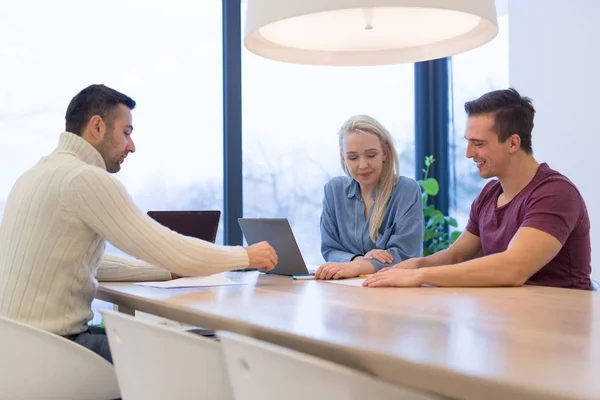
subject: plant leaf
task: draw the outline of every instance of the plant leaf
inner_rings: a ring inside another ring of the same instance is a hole
[[[458,238],[462,232],[458,231],[453,231],[450,236],[450,240],[449,238],[450,244],[453,244]]]
[[[450,217],[446,217],[446,221],[448,224],[449,225],[453,227],[458,227],[458,223],[457,222],[454,218]]]
[[[423,213],[424,217],[428,218],[434,215],[437,210],[434,208],[432,208],[429,206],[425,207],[424,208]]]
[[[426,242],[430,240],[436,236],[436,233],[433,231],[427,231],[424,235],[423,241]]]
[[[439,192],[439,185],[436,179],[434,178],[428,178],[428,179],[421,183],[420,184],[427,195],[433,196],[437,195]]]

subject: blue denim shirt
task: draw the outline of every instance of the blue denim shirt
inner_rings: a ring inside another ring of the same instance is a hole
[[[375,260],[369,260],[377,271],[384,267],[393,265],[410,258],[422,256],[423,246],[424,223],[421,190],[419,184],[414,180],[407,177],[401,177],[393,190],[381,225],[376,243],[372,243],[369,233],[369,222],[373,207],[369,210],[368,217],[364,217],[364,203],[361,196],[358,182],[348,176],[340,176],[332,179],[325,185],[323,207],[321,218],[322,255],[327,262],[350,262],[354,256],[363,255],[373,249],[380,249],[389,250],[394,259],[391,264],[384,264]]]

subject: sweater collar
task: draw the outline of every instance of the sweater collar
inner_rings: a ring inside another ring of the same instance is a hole
[[[91,144],[81,137],[70,132],[63,132],[60,136],[58,145],[54,153],[67,153],[75,156],[88,164],[96,166],[106,170],[106,165],[101,155]]]

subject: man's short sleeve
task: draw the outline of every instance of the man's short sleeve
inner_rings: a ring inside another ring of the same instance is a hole
[[[474,200],[472,204],[468,221],[465,229],[472,234],[480,238],[480,233],[478,221],[479,221],[479,216],[477,210],[478,209],[477,204],[479,197]]]
[[[570,182],[561,179],[549,181],[541,185],[532,193],[526,204],[526,208],[525,213],[521,227],[529,227],[537,229],[547,233],[553,236],[563,245],[581,218],[584,205],[581,197],[578,191]]]

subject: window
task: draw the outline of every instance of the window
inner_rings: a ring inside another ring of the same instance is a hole
[[[340,163],[337,133],[342,123],[354,114],[367,114],[379,120],[394,136],[401,160],[401,174],[414,178],[414,64],[377,67],[325,67],[288,64],[265,59],[243,49],[242,59],[243,103],[243,153],[244,195],[243,204],[245,217],[283,217],[289,220],[300,248],[307,264],[319,264],[323,262],[320,252],[320,235],[319,222],[322,208],[323,186],[331,177],[343,174]],[[245,5],[242,5],[242,18],[245,19]]]
[[[129,157],[116,177],[124,183],[136,203],[145,211],[153,209],[222,209],[222,75],[221,2],[214,0],[171,0],[168,5],[140,0],[108,0],[99,5],[93,2],[66,0],[59,3],[39,0],[24,0],[4,3],[0,15],[0,63],[2,67],[0,99],[0,215],[12,185],[22,173],[55,148],[59,134],[64,128],[64,116],[69,100],[81,89],[93,83],[103,83],[132,97],[138,104],[133,112],[134,138],[138,151]]]
[[[69,101],[82,88],[93,83],[103,83],[124,93],[137,100],[137,107],[133,112],[134,134],[137,152],[129,157],[116,177],[123,182],[136,202],[143,210],[158,209],[222,209],[222,71],[221,2],[212,0],[197,1],[173,0],[168,7],[140,0],[110,1],[102,3],[102,7],[76,0],[62,1],[59,5],[42,1],[25,0],[21,2],[11,2],[0,16],[0,35],[6,39],[0,49],[0,63],[4,71],[0,78],[0,130],[2,134],[0,150],[0,205],[2,209],[10,188],[19,175],[56,146],[59,134],[64,127],[64,114]]]
[[[464,110],[464,102],[474,99],[489,91],[508,88],[509,84],[508,39],[508,15],[498,16],[499,33],[492,41],[481,47],[453,57],[452,62],[453,104],[453,122],[454,128],[450,134],[451,151],[450,164],[452,174],[451,193],[451,215],[456,216],[461,230],[466,226],[472,202],[479,193],[487,181],[479,177],[477,169],[473,161],[465,156],[467,143],[463,136],[466,125],[466,116]]]

